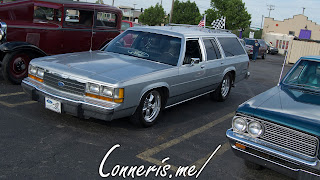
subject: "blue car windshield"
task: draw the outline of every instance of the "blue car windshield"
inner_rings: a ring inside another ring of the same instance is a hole
[[[111,52],[133,56],[149,60],[176,66],[178,62],[180,56],[181,42],[181,38],[174,37],[153,33],[137,31],[133,31],[129,30],[120,35],[110,44],[106,47],[104,51]]]
[[[301,60],[290,73],[284,81],[283,83],[285,84],[297,86],[310,89],[313,90],[320,90],[320,62],[304,60]]]

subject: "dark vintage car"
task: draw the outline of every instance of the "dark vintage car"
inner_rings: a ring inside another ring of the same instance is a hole
[[[232,147],[234,153],[238,156],[244,158],[246,163],[249,167],[258,168],[264,166],[288,175],[294,178],[305,179],[320,179],[320,151],[319,147],[320,129],[320,56],[310,56],[308,57],[303,57],[296,63],[279,84],[279,85],[255,97],[240,105],[232,121],[232,128],[228,130],[226,134]]]
[[[102,47],[120,33],[122,14],[120,9],[110,6],[98,4],[69,1],[50,1],[25,0],[0,4],[1,31],[0,60],[2,67],[2,73],[5,80],[15,83],[20,83],[23,78],[27,76],[28,65],[31,59],[38,57],[49,55],[92,50],[96,50]]]
[[[246,44],[247,47],[248,45],[250,49],[250,53],[248,53],[249,57],[252,58],[253,52],[253,47],[255,40],[258,40],[259,45],[260,43],[259,53],[258,51],[258,56],[261,56],[262,59],[265,59],[267,54],[268,47],[266,43],[263,39],[257,39],[245,38],[244,40]]]

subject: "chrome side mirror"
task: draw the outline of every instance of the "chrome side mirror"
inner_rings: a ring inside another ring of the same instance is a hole
[[[195,64],[199,64],[200,62],[200,58],[191,58],[191,61],[190,66],[194,66]]]
[[[8,25],[4,22],[0,22],[0,27],[1,25],[0,30],[0,41],[2,41],[2,42],[6,40],[7,26]]]

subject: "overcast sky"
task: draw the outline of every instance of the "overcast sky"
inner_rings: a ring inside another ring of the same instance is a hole
[[[252,18],[252,22],[251,27],[260,27],[262,20],[262,15],[267,17],[269,13],[267,5],[275,5],[274,10],[271,11],[270,17],[275,18],[275,20],[282,20],[293,17],[293,15],[302,14],[303,10],[302,6],[306,8],[304,13],[309,19],[318,24],[320,24],[320,18],[319,14],[320,8],[320,0],[242,0],[245,4],[246,7]],[[121,5],[134,7],[134,3],[136,9],[145,8],[156,5],[156,3],[161,3],[161,0],[114,0],[116,7]],[[190,0],[191,2],[195,1],[199,8],[201,15],[206,9],[210,8],[210,0]],[[162,4],[166,12],[168,13],[170,12],[172,0],[162,0]],[[113,0],[104,0],[104,4],[110,4],[111,6]],[[94,0],[87,0],[92,2],[96,0]],[[186,0],[179,0],[182,1],[188,1]]]

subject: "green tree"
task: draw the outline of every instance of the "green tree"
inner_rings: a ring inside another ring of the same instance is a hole
[[[217,11],[219,15],[226,17],[226,29],[234,30],[236,29],[245,28],[251,25],[251,15],[248,13],[244,3],[240,0],[211,0],[211,5],[212,9]]]
[[[144,24],[151,25],[149,26],[161,25],[161,23],[164,23],[165,17],[165,12],[162,6],[157,3],[154,7],[152,6],[146,9],[145,10],[139,17],[139,21]]]
[[[201,19],[201,15],[197,6],[195,2],[190,2],[190,0],[184,2],[177,0],[174,3],[173,14],[172,19],[172,23],[181,24],[189,24],[194,25],[198,24]]]
[[[218,11],[216,11],[213,9],[208,9],[205,11],[206,17],[206,26],[211,26],[211,23],[215,20],[220,18]]]
[[[96,0],[96,2],[94,3],[100,4],[104,4],[104,1],[102,0]]]

